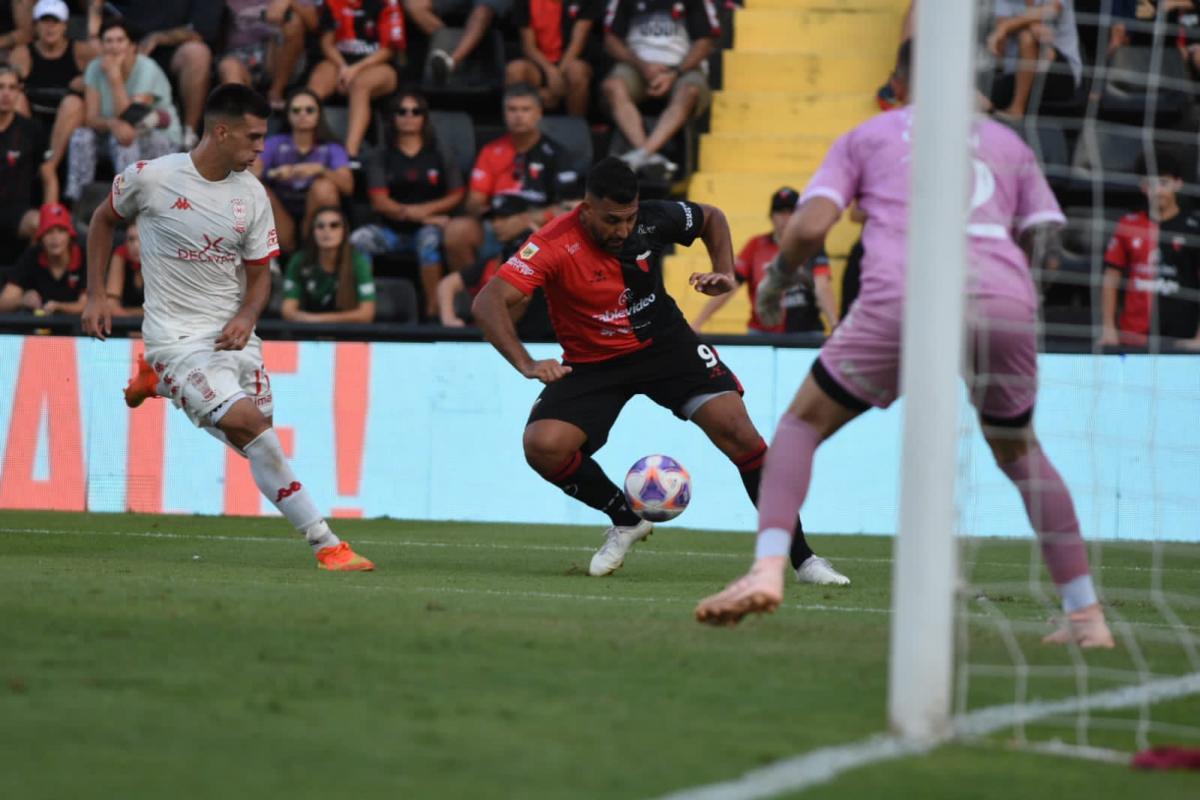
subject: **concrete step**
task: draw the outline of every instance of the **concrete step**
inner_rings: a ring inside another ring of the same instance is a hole
[[[848,10],[832,8],[813,8],[809,9],[748,9],[737,12],[734,24],[734,45],[740,51],[775,50],[825,52],[850,50],[856,53],[894,53],[899,44],[900,15],[888,8]]]
[[[720,133],[701,136],[699,169],[708,172],[760,172],[775,174],[779,172],[806,173],[815,172],[836,137],[832,135],[782,134],[776,135],[750,133],[742,134]]]
[[[883,55],[842,51],[834,53],[795,52],[784,50],[745,52],[730,50],[724,52],[724,89],[734,91],[780,91],[822,94],[874,94],[888,76],[893,65],[894,55],[889,52]]]
[[[783,134],[803,134],[836,137],[878,112],[874,99],[874,91],[845,94],[818,94],[800,91],[761,92],[724,90],[714,94],[711,117],[711,129],[713,133],[748,134],[752,133]]]

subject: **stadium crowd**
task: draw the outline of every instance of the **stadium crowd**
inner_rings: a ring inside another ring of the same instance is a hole
[[[86,272],[78,256],[90,212],[106,195],[110,176],[130,164],[192,147],[197,140],[204,98],[217,83],[242,82],[261,90],[276,113],[256,173],[269,191],[281,247],[270,313],[294,322],[422,321],[456,328],[470,323],[470,298],[528,232],[580,200],[582,172],[600,155],[617,154],[637,170],[647,196],[666,195],[694,166],[690,138],[708,110],[734,5],[697,0],[0,0],[0,253],[0,312],[71,313],[77,310]],[[995,67],[980,83],[980,108],[1019,130],[1035,149],[1070,220],[1058,273],[1046,286],[1047,320],[1095,326],[1101,345],[1144,343],[1154,329],[1200,350],[1200,242],[1190,234],[1200,123],[1192,82],[1200,70],[1200,12],[1190,0],[991,0],[981,43]],[[845,271],[838,308],[825,259],[813,263],[814,287],[786,300],[791,310],[782,329],[748,322],[749,332],[820,331],[836,325],[855,295],[857,247]],[[764,197],[763,235],[741,243],[738,274],[751,290],[776,250],[783,203],[799,186]],[[114,257],[107,290],[116,314],[137,315],[141,279],[135,228]],[[1096,246],[1095,228],[1106,244],[1123,216],[1138,214],[1146,230],[1178,230],[1153,259]],[[1154,204],[1163,180],[1175,197],[1164,210],[1183,216],[1170,226]],[[549,336],[543,315],[535,314],[522,334]],[[719,297],[692,321],[697,329],[722,304]],[[895,104],[887,82],[878,94],[882,109]],[[911,9],[899,38],[911,36]]]

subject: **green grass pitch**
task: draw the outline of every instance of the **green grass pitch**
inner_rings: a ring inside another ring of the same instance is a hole
[[[0,797],[11,798],[640,798],[731,778],[779,758],[860,739],[885,729],[891,540],[879,537],[816,536],[815,545],[855,580],[850,590],[791,586],[781,611],[733,629],[709,629],[692,621],[694,603],[740,573],[750,563],[750,537],[663,526],[609,579],[587,578],[585,565],[601,541],[598,528],[369,521],[341,522],[339,532],[379,565],[374,574],[319,573],[307,548],[283,520],[0,512]],[[1200,798],[1200,774],[1136,773],[1127,767],[1009,750],[1004,732],[984,744],[964,744],[848,773],[803,795],[824,798]],[[1114,545],[1103,548],[1104,585],[1145,589],[1156,573],[1172,595],[1200,598],[1200,546],[1170,546],[1157,573],[1145,546]],[[1149,633],[1137,648],[1154,675],[1180,675],[1197,669],[1145,592],[1119,593],[1117,612]],[[1029,575],[1030,543],[1005,539],[970,549],[977,582],[1020,585]],[[1003,641],[980,604],[968,625],[971,664],[1011,664]],[[1191,696],[1152,708],[1164,742],[1200,725],[1200,699]],[[1090,656],[1089,692],[1112,688],[1134,664],[1127,646]],[[1004,590],[991,597],[992,613],[1031,622],[1046,614],[1028,592]],[[982,676],[971,681],[971,708],[1013,701],[1013,681]],[[1021,651],[1036,665],[1070,665],[1067,652],[1038,646],[1036,632],[1018,630]],[[1060,698],[1076,690],[1074,677],[1032,679],[1030,697]],[[1133,736],[1119,725],[1093,725],[1090,743],[1130,750]],[[1032,738],[1074,740],[1074,718],[1031,727]],[[1200,605],[1184,602],[1173,607],[1193,635],[1200,633]],[[1106,719],[1137,719],[1133,710],[1106,713]]]

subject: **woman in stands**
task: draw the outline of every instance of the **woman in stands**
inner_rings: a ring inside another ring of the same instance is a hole
[[[21,76],[28,104],[27,113],[31,112],[50,133],[48,157],[40,167],[45,203],[57,203],[59,199],[58,169],[65,155],[70,135],[84,123],[86,116],[83,71],[88,63],[98,52],[96,37],[100,26],[100,7],[93,2],[88,9],[88,30],[93,39],[71,42],[67,35],[68,5],[62,0],[39,0],[33,8],[35,22],[33,43],[16,47],[10,55],[10,62]]]
[[[321,49],[324,59],[314,68],[307,85],[323,100],[336,92],[348,98],[349,116],[345,145],[351,159],[357,160],[370,122],[372,100],[387,95],[396,89],[398,78],[394,63],[406,51],[406,34],[404,14],[400,0],[324,0],[320,11]]]
[[[131,222],[127,227],[125,241],[113,250],[106,282],[106,292],[113,316],[143,316],[144,292],[144,283],[141,266],[140,240],[138,235],[136,222]]]
[[[266,187],[275,219],[280,248],[286,253],[296,250],[296,229],[308,230],[314,210],[326,206],[336,206],[353,191],[353,180],[347,153],[326,124],[320,99],[310,89],[299,89],[292,93],[285,105],[287,112],[285,132],[267,137],[262,155],[253,168]]]
[[[353,250],[347,236],[347,221],[339,206],[320,208],[314,215],[311,228],[307,232],[305,246],[289,260],[284,278],[284,299],[281,312],[284,319],[299,322],[372,322],[375,317],[375,292],[371,261],[368,257]]]
[[[392,135],[388,146],[374,150],[366,172],[370,202],[376,216],[375,223],[357,229],[350,240],[356,248],[373,255],[398,254],[415,256],[418,260],[425,303],[424,317],[435,320],[438,314],[437,287],[442,274],[441,248],[446,215],[460,204],[463,194],[463,178],[454,158],[437,143],[429,117],[428,104],[422,95],[409,91],[397,94],[392,103]]]

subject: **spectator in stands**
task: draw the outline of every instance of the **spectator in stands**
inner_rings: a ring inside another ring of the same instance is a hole
[[[1194,75],[1200,73],[1200,10],[1194,0],[1166,0],[1165,4],[1152,0],[1113,0],[1112,16],[1116,19],[1110,30],[1109,54],[1123,46],[1154,47],[1156,37],[1162,37],[1165,45],[1175,44]],[[1161,17],[1161,27],[1155,27]]]
[[[32,120],[16,113],[20,97],[19,75],[12,66],[0,63],[0,152],[7,156],[0,159],[0,266],[12,264],[23,248],[23,242],[32,238],[37,230],[38,218],[34,195],[36,184],[38,126]]]
[[[284,296],[281,313],[284,319],[299,322],[373,322],[375,315],[375,288],[371,262],[368,257],[353,250],[348,239],[347,221],[340,207],[328,207],[318,210],[307,233],[304,247],[289,260],[285,273]]]
[[[11,272],[8,282],[0,293],[0,312],[9,312],[23,308],[41,314],[80,314],[86,302],[85,292],[87,272],[82,250],[76,240],[76,233],[69,210],[61,204],[48,204],[41,207],[36,235],[36,244],[26,249]]]
[[[611,0],[606,18],[605,46],[610,56],[618,62],[602,83],[602,90],[615,123],[632,147],[622,158],[635,170],[648,166],[660,167],[669,176],[677,172],[679,167],[659,152],[688,121],[703,114],[710,102],[707,59],[715,50],[720,28],[715,9],[710,0]],[[652,131],[647,136],[638,106],[646,99],[670,98]]]
[[[30,0],[0,0],[0,62],[7,63],[10,53],[15,47],[30,43],[33,38],[33,23]]]
[[[893,81],[890,77],[878,90],[876,97],[877,103],[881,110],[886,111],[894,109],[904,105],[897,96]],[[902,20],[900,42],[901,44],[912,39],[914,29],[916,2],[912,0]]]
[[[482,147],[472,171],[465,206],[466,215],[451,219],[445,229],[446,264],[452,272],[465,269],[480,259],[489,259],[498,255],[502,249],[490,222],[481,219],[492,197],[499,194],[521,193],[538,211],[559,202],[563,189],[578,183],[578,176],[570,165],[567,153],[560,145],[542,134],[539,127],[542,117],[541,101],[537,90],[528,84],[514,84],[504,90],[504,118],[508,133]]]
[[[555,109],[565,100],[566,114],[583,117],[588,114],[592,73],[591,63],[600,55],[588,46],[593,40],[592,33],[603,9],[597,0],[575,0],[567,5],[560,1],[516,0],[514,18],[520,32],[520,40],[523,57],[510,61],[506,70],[505,84],[527,83],[538,88],[545,108]]]
[[[144,292],[144,280],[141,272],[140,245],[136,222],[131,222],[127,227],[124,242],[113,250],[106,280],[106,292],[113,316],[143,316]]]
[[[393,62],[406,51],[406,33],[404,16],[399,0],[326,0],[321,7],[321,49],[325,59],[315,67],[307,84],[323,101],[335,92],[348,97],[349,111],[345,147],[352,161],[357,162],[370,122],[372,100],[395,91],[398,78]]]
[[[766,326],[759,320],[755,305],[758,284],[764,279],[768,265],[778,254],[783,231],[799,200],[799,193],[791,187],[782,187],[771,196],[769,214],[773,231],[750,238],[741,251],[735,263],[735,276],[739,284],[745,284],[748,290],[751,310],[747,331],[752,334],[765,333],[816,332],[825,330],[820,315],[824,313],[831,329],[837,326],[839,318],[830,276],[829,260],[823,248],[805,265],[803,274],[812,280],[785,293],[781,301],[785,312],[783,320],[776,326]],[[698,332],[711,316],[732,298],[733,292],[711,298],[690,324]]]
[[[994,26],[987,38],[987,50],[1001,61],[988,98],[997,118],[1010,122],[1021,121],[1027,112],[1037,83],[1037,108],[1047,103],[1071,101],[1082,81],[1082,63],[1072,0],[994,0]]]
[[[62,0],[40,0],[32,7],[35,21],[34,38],[32,44],[16,46],[9,58],[22,78],[29,109],[50,132],[49,147],[40,169],[44,203],[57,203],[59,199],[58,171],[66,152],[70,135],[84,123],[86,116],[84,93],[83,68],[99,53],[98,40],[101,5],[93,1],[89,3],[87,24],[90,37],[85,41],[70,41],[67,36],[68,5]]]
[[[441,237],[450,212],[460,204],[463,194],[463,177],[454,158],[439,145],[430,119],[427,100],[417,92],[398,93],[391,103],[392,137],[386,146],[375,149],[367,165],[367,182],[370,201],[377,220],[355,231],[350,239],[353,247],[371,255],[396,254],[411,255],[417,257],[425,301],[424,317],[434,319],[437,313],[436,292],[442,273]]]
[[[521,195],[505,194],[493,197],[490,204],[489,217],[502,247],[498,257],[480,261],[462,272],[449,274],[442,280],[437,290],[440,323],[448,327],[464,327],[466,323],[458,314],[459,305],[469,310],[471,300],[493,277],[505,261],[515,254],[537,227],[528,200]],[[554,332],[544,294],[539,288],[515,310],[518,336],[523,340],[553,340]]]
[[[216,0],[112,0],[111,4],[139,31],[144,34],[138,44],[139,52],[154,59],[160,68],[174,78],[179,88],[183,120],[182,147],[188,151],[196,144],[204,103],[210,90],[213,47],[219,38],[224,4]]]
[[[1103,283],[1100,345],[1147,345],[1157,335],[1184,349],[1200,351],[1200,219],[1181,209],[1177,197],[1184,183],[1179,163],[1168,153],[1159,153],[1151,166],[1144,157],[1138,164],[1142,190],[1147,196],[1149,210],[1126,214],[1121,218],[1106,251]]]
[[[512,9],[512,0],[405,0],[404,5],[413,23],[430,38],[430,48],[428,62],[432,78],[436,84],[444,84],[457,67],[464,62],[483,40],[497,18],[506,18]],[[442,17],[469,12],[461,37],[455,42],[447,36],[449,31]]]
[[[236,83],[265,89],[267,98],[275,111],[285,108],[285,89],[293,76],[304,48],[305,26],[300,15],[293,12],[293,0],[226,0],[225,48],[220,54],[217,67],[218,83]]]
[[[79,198],[85,185],[94,179],[100,146],[106,147],[117,173],[136,161],[152,159],[176,151],[181,141],[180,126],[173,101],[170,83],[160,67],[150,58],[137,52],[128,22],[123,19],[105,21],[101,31],[101,54],[88,65],[84,74],[86,115],[85,126],[74,131],[69,140],[68,181],[63,195],[73,201]]]
[[[325,122],[322,103],[311,89],[297,89],[288,98],[285,131],[268,137],[263,152],[253,168],[267,188],[275,218],[280,247],[286,252],[295,251],[297,225],[301,231],[309,228],[312,215],[317,208],[339,205],[353,190],[353,176],[349,166],[350,160],[343,146],[337,141]]]

